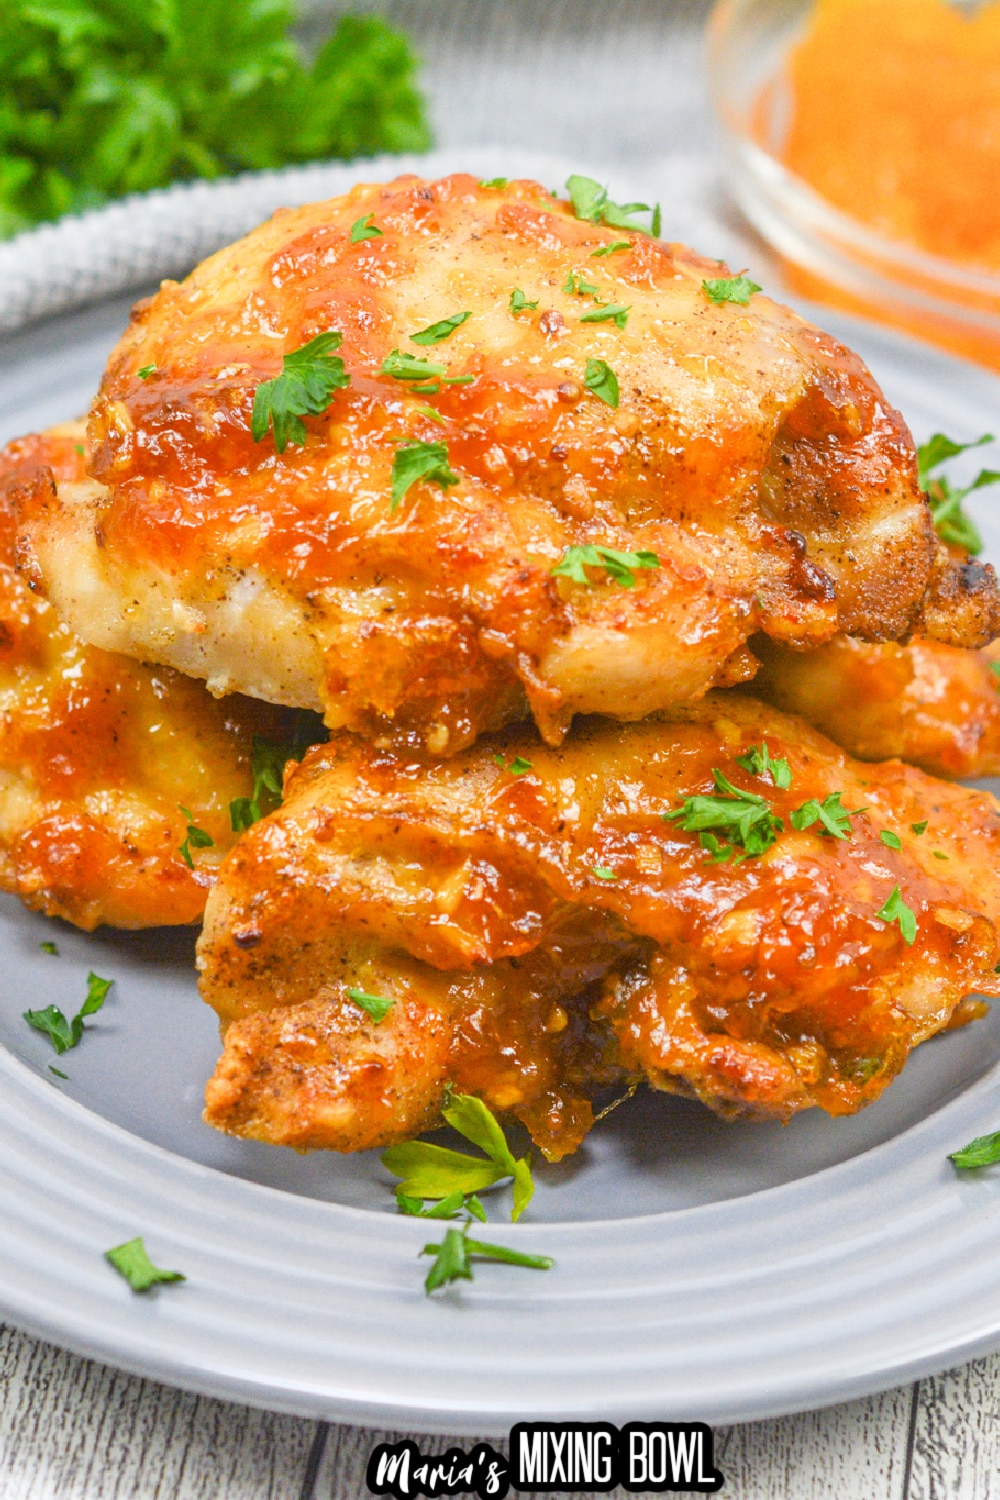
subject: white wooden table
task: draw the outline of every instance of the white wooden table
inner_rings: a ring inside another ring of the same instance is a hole
[[[696,163],[713,149],[696,31],[707,10],[702,0],[364,0],[351,8],[382,10],[413,34],[425,59],[439,145],[508,143],[627,169],[653,166],[668,151],[682,150]],[[0,1500],[353,1500],[366,1494],[363,1476],[368,1451],[381,1434],[270,1414],[183,1393],[99,1366],[9,1329],[0,1330]],[[741,1500],[1000,1500],[1000,1356],[883,1395],[822,1411],[717,1431],[716,1458],[728,1481],[723,1494]],[[324,23],[330,0],[310,0],[308,26]],[[449,1439],[424,1439],[424,1450],[448,1447]]]

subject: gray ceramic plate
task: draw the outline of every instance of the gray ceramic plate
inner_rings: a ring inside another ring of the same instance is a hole
[[[375,1157],[298,1156],[219,1137],[200,1122],[202,1088],[218,1053],[215,1019],[196,994],[189,932],[81,935],[3,902],[0,911],[5,968],[0,1021],[0,1314],[21,1327],[111,1363],[202,1391],[290,1411],[414,1429],[491,1433],[538,1416],[739,1420],[832,1402],[910,1379],[1000,1345],[1000,1179],[960,1180],[944,1157],[973,1135],[1000,1125],[1000,1007],[993,1018],[925,1045],[887,1095],[861,1116],[836,1122],[812,1113],[784,1127],[723,1125],[697,1106],[648,1094],[613,1113],[570,1163],[538,1171],[540,1187],[525,1221],[494,1236],[557,1257],[548,1274],[485,1265],[461,1290],[425,1299],[418,1253],[428,1227],[396,1216],[387,1177]],[[0,372],[0,439],[76,414],[85,407],[109,347],[126,316],[127,298],[74,313],[7,340]],[[962,439],[995,428],[1000,414],[1000,381],[887,333],[822,314],[822,319],[863,353],[921,437],[939,427]],[[116,979],[110,999],[78,1049],[60,1060],[69,1082],[50,1074],[51,1049],[20,1020],[27,1006],[78,1007],[88,968]],[[103,1250],[140,1233],[159,1264],[185,1270],[187,1283],[138,1298],[103,1262]],[[997,558],[1000,538],[988,491],[974,508]],[[57,938],[59,957],[39,952],[45,937]]]

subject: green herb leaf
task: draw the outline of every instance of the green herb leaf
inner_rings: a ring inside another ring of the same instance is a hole
[[[665,821],[678,821],[682,830],[699,833],[699,841],[714,864],[732,861],[736,865],[747,858],[761,855],[775,842],[784,825],[761,796],[738,789],[716,767],[711,771],[717,795],[695,795],[684,800],[680,809],[662,815]]]
[[[233,799],[229,804],[231,830],[238,833],[246,830],[276,808],[282,801],[284,769],[290,760],[300,760],[309,746],[325,739],[325,732],[315,715],[302,713],[297,716],[293,733],[287,741],[274,741],[255,735],[252,742],[251,770],[253,778],[252,796]]]
[[[189,868],[194,869],[194,864],[190,849],[214,847],[214,840],[208,832],[193,824],[193,814],[186,808],[180,805],[180,810],[187,820],[186,835],[185,839],[179,847],[179,851],[184,861]]]
[[[490,179],[480,180],[478,185],[484,189],[505,189],[509,184],[509,179],[505,177],[498,177]]]
[[[991,434],[983,434],[978,439],[963,443],[958,443],[941,433],[936,433],[926,442],[917,447],[918,473],[918,483],[921,489],[927,490],[930,475],[945,462],[967,451],[990,444],[996,440]]]
[[[532,769],[532,762],[517,754],[509,764],[505,765],[505,759],[503,753],[497,752],[495,756],[496,763],[503,769],[507,770],[512,776],[519,777]]]
[[[46,940],[39,943],[39,947],[41,951],[51,955],[58,956],[58,948],[55,942],[51,940]]]
[[[949,856],[941,851],[935,850],[931,852],[935,858],[939,860],[948,860]]]
[[[138,378],[144,381],[148,379],[152,374],[156,372],[158,367],[154,364],[150,364],[142,367],[137,370],[137,374]]]
[[[348,998],[371,1017],[373,1021],[377,1024],[383,1021],[395,1003],[395,999],[374,995],[357,988],[347,988],[347,994]]]
[[[652,213],[651,233],[659,234],[659,207],[652,209],[645,203],[618,204],[609,199],[607,189],[592,179],[574,173],[567,179],[566,186],[575,216],[579,219],[595,223],[602,222],[610,227],[628,230],[641,230],[641,226],[635,224],[633,216],[637,213]]]
[[[733,277],[703,280],[702,287],[711,302],[717,304],[732,303],[747,307],[752,295],[763,290],[760,286],[749,279],[745,274]]]
[[[429,406],[417,406],[415,411],[439,425],[446,425],[445,419],[440,412]]]
[[[91,972],[87,975],[87,996],[79,1012],[69,1022],[60,1009],[51,1004],[43,1010],[25,1012],[22,1017],[32,1028],[47,1036],[59,1056],[77,1046],[82,1038],[85,1018],[100,1010],[114,981],[102,978]]]
[[[611,367],[602,359],[590,357],[586,363],[584,379],[585,388],[614,409],[619,407],[620,392],[617,378]]]
[[[928,826],[928,821],[926,820],[918,823],[911,823],[910,828],[912,833],[917,836],[921,836],[925,833]]]
[[[472,316],[471,311],[463,311],[433,324],[421,331],[409,336],[411,341],[419,345],[426,346],[437,344],[445,339]]]
[[[772,757],[765,742],[751,747],[744,754],[735,756],[736,763],[753,775],[760,777],[769,776],[773,785],[777,788],[785,790],[790,789],[792,782],[791,764],[785,759]]]
[[[432,143],[422,102],[414,86],[416,58],[406,39],[378,16],[344,16],[308,63],[291,30],[297,16],[288,0],[164,0],[148,5],[94,0],[61,0],[52,4],[8,0],[0,27],[0,76],[3,80],[3,122],[0,132],[0,236],[15,233],[36,222],[95,207],[115,196],[158,188],[176,179],[213,178],[321,159],[371,157],[387,151],[424,151]]]
[[[841,806],[842,791],[828,794],[821,804],[816,798],[808,800],[790,813],[791,824],[797,830],[804,831],[817,822],[821,824],[823,833],[841,840],[849,838],[852,832],[850,819],[867,810],[863,808],[848,810]]]
[[[590,587],[594,583],[585,569],[590,568],[603,569],[612,581],[626,588],[632,588],[635,584],[635,570],[640,569],[654,569],[660,566],[657,554],[647,551],[635,553],[624,552],[600,545],[587,544],[568,547],[561,561],[550,569],[550,576],[565,577],[576,583]]]
[[[398,449],[394,457],[392,472],[392,497],[390,509],[393,513],[413,485],[420,480],[433,483],[443,490],[460,482],[460,477],[450,468],[447,443],[442,442],[410,442]]]
[[[67,1075],[59,1069],[53,1065],[49,1065],[49,1069],[50,1073],[64,1081],[68,1081],[68,1075]]]
[[[531,301],[527,300],[524,292],[519,288],[515,288],[511,293],[508,307],[508,311],[514,314],[530,310],[537,310],[539,304],[537,300]]]
[[[371,239],[383,236],[383,231],[372,223],[374,216],[372,212],[355,220],[351,227],[350,234],[350,243],[355,244],[362,243]]]
[[[105,1252],[105,1257],[110,1263],[129,1284],[134,1291],[143,1292],[160,1283],[180,1282],[186,1279],[182,1273],[159,1268],[152,1263],[145,1248],[142,1237],[138,1237]]]
[[[403,381],[426,380],[432,377],[445,375],[447,367],[397,349],[393,350],[382,362],[381,373]]]
[[[350,380],[341,358],[328,352],[339,347],[343,336],[335,330],[319,334],[298,349],[284,356],[282,374],[258,385],[255,393],[250,431],[255,442],[260,442],[272,428],[276,452],[283,454],[289,441],[301,446],[306,441],[306,429],[300,417],[307,415],[319,415],[326,411],[335,392],[349,385]]]
[[[461,1229],[448,1229],[443,1242],[425,1245],[420,1255],[432,1255],[436,1258],[425,1280],[425,1289],[428,1295],[435,1290],[459,1279],[473,1279],[470,1257],[538,1269],[550,1269],[555,1262],[551,1257],[525,1254],[509,1248],[472,1240]]]
[[[933,471],[950,459],[970,450],[996,441],[991,434],[985,434],[973,442],[957,443],[940,432],[917,448],[918,466],[918,482],[926,495],[936,531],[947,544],[959,547],[974,556],[982,551],[982,540],[977,528],[963,508],[962,502],[973,491],[1000,483],[1000,471],[982,470],[970,485],[956,489],[944,475],[932,476]]]
[[[570,272],[561,289],[564,293],[589,296],[596,300],[599,298],[599,289],[595,286],[584,281],[582,277]]]
[[[948,1157],[957,1167],[968,1170],[975,1170],[994,1165],[1000,1160],[1000,1131],[978,1136]]]
[[[613,881],[617,879],[616,872],[608,867],[601,867],[592,867],[591,873],[597,878],[603,881]]]
[[[485,1160],[425,1142],[413,1141],[390,1147],[382,1154],[382,1163],[395,1175],[403,1178],[398,1189],[407,1197],[417,1199],[442,1199],[460,1191],[465,1194],[475,1193],[507,1177],[513,1178],[513,1219],[519,1218],[534,1192],[529,1157],[515,1159],[508,1146],[503,1130],[483,1101],[473,1096],[452,1093],[441,1112],[446,1122],[486,1153]]]
[[[582,315],[579,321],[583,323],[593,323],[607,321],[613,321],[620,331],[626,327],[630,310],[630,305],[609,304],[590,311]]]
[[[898,852],[902,850],[902,842],[898,835],[890,830],[882,829],[879,835],[881,842],[886,846]]]
[[[916,937],[917,925],[915,913],[903,900],[898,884],[893,890],[876,917],[888,924],[896,921],[907,946],[912,945]]]
[[[591,258],[597,258],[606,257],[624,249],[630,249],[632,242],[627,240],[617,240],[599,248],[591,253]]]

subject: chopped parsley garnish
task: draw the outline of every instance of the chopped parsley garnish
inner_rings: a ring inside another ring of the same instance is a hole
[[[631,248],[631,241],[623,240],[617,240],[599,248],[591,253],[591,258],[595,258],[606,257],[621,250]]]
[[[281,455],[290,441],[301,446],[306,441],[306,430],[301,418],[306,415],[319,415],[326,411],[335,392],[349,385],[350,377],[341,358],[329,352],[341,346],[342,334],[336,330],[319,334],[298,349],[284,356],[282,373],[258,386],[255,393],[252,416],[251,431],[254,442],[260,442],[272,428],[276,451]]]
[[[783,821],[774,815],[764,798],[755,793],[740,791],[717,768],[713,768],[712,775],[717,795],[702,794],[686,798],[680,809],[662,815],[665,821],[678,821],[682,830],[699,833],[699,841],[712,863],[741,863],[744,859],[761,855],[773,844],[784,827]]]
[[[484,189],[501,189],[506,188],[509,184],[509,179],[505,177],[497,177],[490,179],[480,180],[478,185]]]
[[[1000,471],[981,470],[971,484],[963,488],[954,488],[944,475],[931,476],[942,464],[966,451],[991,443],[995,440],[989,433],[969,443],[957,443],[938,432],[917,449],[919,485],[926,495],[936,531],[943,541],[976,556],[982,549],[982,540],[977,528],[962,506],[962,501],[974,491],[1000,482]]]
[[[898,835],[890,830],[882,829],[879,835],[881,842],[886,846],[898,852],[902,850],[902,842]]]
[[[479,1198],[474,1194],[466,1194],[458,1191],[425,1208],[421,1200],[409,1198],[397,1189],[395,1196],[399,1212],[405,1215],[430,1219],[454,1219],[459,1217],[463,1210],[481,1222],[487,1222],[487,1217]]]
[[[760,286],[749,279],[745,274],[732,277],[703,280],[702,287],[711,302],[716,304],[731,303],[747,307],[752,295],[763,290]]]
[[[595,300],[599,300],[599,289],[595,286],[584,281],[582,277],[570,272],[561,289],[564,293],[589,296]]]
[[[425,1290],[428,1295],[437,1289],[459,1279],[473,1280],[471,1258],[479,1259],[538,1269],[549,1269],[555,1263],[551,1257],[528,1254],[504,1247],[477,1241],[468,1237],[467,1229],[454,1229],[447,1230],[443,1242],[426,1244],[420,1255],[433,1255],[435,1259],[425,1280]]]
[[[517,754],[507,766],[505,762],[504,755],[499,751],[495,755],[496,762],[501,769],[505,769],[512,775],[516,777],[520,776],[532,769],[532,762]]]
[[[75,453],[79,456],[84,456],[85,452],[85,447],[81,444],[74,444],[73,447]]]
[[[323,738],[322,727],[314,728],[315,721],[309,716],[300,715],[292,735],[287,741],[274,741],[255,735],[252,742],[251,770],[253,777],[253,790],[250,798],[243,797],[232,800],[229,805],[231,828],[233,832],[243,832],[276,808],[282,800],[284,769],[289,760],[300,760],[308,747]]]
[[[987,664],[989,670],[994,677],[1000,678],[1000,662],[996,661],[989,661]]]
[[[803,831],[818,822],[821,826],[823,833],[842,840],[850,837],[852,831],[850,819],[866,810],[862,808],[847,810],[841,804],[842,792],[835,792],[828,795],[822,803],[812,798],[790,813],[790,822],[796,830]]]
[[[383,236],[383,231],[372,223],[374,216],[373,212],[360,217],[352,224],[350,232],[350,243],[355,244],[364,242],[374,238]]]
[[[183,842],[179,847],[179,852],[187,867],[193,870],[194,864],[190,849],[214,847],[214,840],[208,832],[194,824],[193,815],[189,809],[180,805],[180,810],[187,820],[186,836]]]
[[[439,425],[446,425],[445,419],[440,412],[429,406],[419,406],[415,408],[415,411]]]
[[[615,410],[619,407],[620,392],[617,376],[605,360],[589,357],[586,363],[584,378],[584,387]]]
[[[744,754],[735,756],[736,763],[753,775],[759,777],[769,776],[773,785],[777,788],[785,790],[791,788],[792,778],[790,763],[785,759],[772,757],[766,743],[750,746]]]
[[[917,925],[915,913],[904,901],[898,884],[893,890],[881,909],[876,914],[877,918],[888,924],[897,921],[902,936],[907,945],[912,945],[916,937]]]
[[[928,826],[928,821],[926,820],[921,822],[911,824],[910,827],[912,833],[917,836],[921,836],[925,833]]]
[[[42,952],[52,955],[58,956],[58,948],[56,943],[51,940],[46,940],[39,943],[39,947]]]
[[[157,371],[158,367],[154,364],[149,364],[138,369],[137,374],[138,378],[144,381],[148,379],[151,375]]]
[[[511,293],[507,311],[515,314],[531,310],[537,310],[539,304],[537,300],[529,301],[521,288],[515,288]]]
[[[515,1160],[498,1121],[482,1100],[470,1095],[450,1094],[442,1110],[445,1121],[484,1152],[485,1156],[474,1156],[430,1143],[416,1140],[389,1147],[382,1155],[383,1166],[402,1179],[396,1190],[410,1200],[445,1200],[460,1192],[464,1195],[474,1194],[506,1178],[513,1179],[513,1198],[512,1219],[518,1219],[534,1194],[529,1155]]]
[[[411,341],[419,345],[426,346],[437,344],[445,339],[472,316],[471,311],[463,311],[433,324],[421,331],[409,336]]]
[[[55,1066],[50,1064],[49,1069],[50,1073],[64,1081],[69,1081],[67,1075]]]
[[[114,980],[102,978],[91,972],[87,975],[87,996],[79,1012],[69,1022],[61,1010],[51,1004],[43,1010],[23,1012],[23,1019],[34,1029],[47,1036],[59,1055],[79,1045],[83,1034],[85,1018],[100,1011]]]
[[[593,866],[591,872],[596,878],[604,881],[613,881],[617,879],[616,872],[608,867]]]
[[[384,359],[380,372],[403,381],[419,381],[423,383],[412,386],[414,391],[421,394],[437,395],[442,384],[453,385],[470,384],[475,378],[472,374],[448,377],[444,366],[395,349]]]
[[[392,471],[392,496],[390,509],[393,513],[413,485],[420,480],[433,483],[443,490],[460,482],[459,476],[450,468],[447,442],[410,442],[398,449],[394,457]]]
[[[581,316],[580,323],[592,323],[606,321],[613,321],[619,330],[623,330],[626,326],[631,305],[608,304],[589,311]]]
[[[565,577],[578,584],[593,586],[593,581],[585,569],[595,568],[604,570],[612,581],[626,588],[635,587],[635,570],[640,569],[654,569],[660,566],[657,554],[647,551],[635,553],[624,552],[601,545],[586,544],[568,547],[561,561],[550,569],[550,576]]]
[[[395,1003],[394,998],[387,998],[375,995],[356,988],[347,988],[347,995],[350,1000],[369,1015],[373,1021],[377,1024],[383,1021]]]
[[[604,223],[610,227],[628,230],[641,230],[632,217],[635,213],[651,213],[650,233],[657,237],[660,232],[660,207],[638,202],[619,205],[609,199],[607,189],[595,180],[575,173],[568,178],[566,184],[574,214],[578,219],[595,223]]]
[[[977,1137],[954,1153],[950,1153],[948,1157],[957,1167],[968,1170],[975,1170],[994,1165],[1000,1160],[1000,1131]]]
[[[165,1270],[154,1265],[147,1254],[142,1237],[138,1237],[105,1252],[105,1257],[136,1292],[146,1291],[156,1284],[185,1281],[185,1276],[180,1272]]]
[[[939,860],[948,860],[949,856],[941,851],[937,850],[932,851],[933,857]]]

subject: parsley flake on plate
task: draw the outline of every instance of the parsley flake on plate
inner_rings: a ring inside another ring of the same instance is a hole
[[[414,334],[409,336],[411,341],[419,345],[426,346],[437,344],[450,336],[454,331],[468,320],[472,315],[471,311],[463,311],[441,320]]]
[[[85,1028],[84,1019],[100,1010],[114,981],[110,979],[105,979],[91,972],[87,975],[87,995],[79,1012],[69,1022],[60,1009],[51,1004],[43,1010],[23,1012],[23,1019],[34,1029],[47,1036],[59,1056],[80,1044]]]
[[[487,1222],[487,1217],[479,1198],[474,1194],[465,1194],[459,1190],[427,1207],[423,1206],[422,1200],[409,1198],[397,1189],[395,1196],[399,1212],[405,1215],[430,1219],[455,1219],[464,1211],[480,1222]]]
[[[231,828],[233,832],[243,832],[276,808],[282,800],[284,770],[289,760],[300,760],[308,747],[324,738],[324,731],[313,716],[303,713],[298,716],[293,734],[285,741],[272,741],[262,736],[254,735],[252,743],[251,768],[253,779],[252,796],[233,799],[229,805]]]
[[[298,349],[284,356],[282,374],[258,385],[255,392],[251,425],[253,442],[260,442],[272,428],[276,452],[283,454],[289,441],[301,446],[306,441],[306,430],[301,418],[306,415],[319,415],[326,411],[335,392],[349,385],[350,377],[341,358],[329,352],[341,346],[342,334],[338,331],[329,331],[317,335]]]
[[[568,547],[562,559],[550,569],[550,576],[567,578],[575,583],[591,587],[593,582],[586,570],[592,568],[604,570],[612,581],[626,588],[635,587],[635,572],[639,569],[654,569],[660,566],[658,555],[649,551],[635,553],[625,552],[601,545],[585,544]]]
[[[537,310],[539,304],[537,300],[531,301],[527,300],[525,293],[519,288],[514,288],[510,296],[508,311],[515,315],[524,311]]]
[[[383,237],[383,231],[372,223],[375,214],[369,213],[358,218],[352,225],[350,231],[350,243],[355,244],[362,243],[377,237]]]
[[[193,821],[193,813],[188,809],[180,805],[180,810],[187,820],[186,836],[183,842],[179,847],[179,852],[188,868],[193,869],[194,865],[191,849],[214,847],[214,840],[208,832],[196,825]]]
[[[587,390],[614,409],[619,407],[620,392],[618,380],[612,368],[602,359],[589,357],[586,364],[583,384]]]
[[[105,1257],[136,1292],[145,1292],[158,1283],[182,1282],[186,1279],[183,1273],[165,1270],[154,1265],[147,1254],[142,1237],[137,1237],[105,1252]]]
[[[388,998],[372,994],[358,988],[348,988],[346,992],[349,999],[361,1009],[367,1013],[376,1024],[383,1021],[395,1003],[394,998]]]
[[[742,306],[747,306],[752,295],[763,290],[760,286],[749,279],[745,274],[733,277],[703,280],[702,287],[711,302],[717,304],[732,303]]]
[[[429,1295],[435,1290],[459,1279],[473,1280],[473,1273],[471,1263],[472,1258],[531,1268],[546,1270],[553,1266],[554,1260],[547,1256],[526,1254],[509,1248],[481,1242],[468,1237],[467,1229],[454,1229],[447,1230],[443,1242],[427,1244],[420,1253],[436,1257],[425,1280],[425,1291]]]
[[[888,924],[897,922],[906,945],[912,945],[915,940],[917,929],[917,920],[914,912],[903,900],[900,888],[897,884],[893,889],[883,906],[875,915],[878,919]]]
[[[784,825],[761,795],[736,788],[720,770],[713,768],[712,775],[716,793],[695,795],[686,798],[679,809],[662,815],[665,821],[677,821],[684,831],[698,833],[700,843],[712,863],[740,863],[747,858],[761,855],[775,842]]]
[[[518,1220],[534,1193],[529,1156],[516,1159],[512,1154],[501,1126],[483,1101],[473,1096],[452,1093],[441,1110],[444,1120],[486,1155],[476,1156],[417,1140],[389,1147],[382,1154],[382,1164],[401,1180],[396,1191],[409,1199],[418,1201],[447,1199],[458,1193],[465,1195],[475,1194],[507,1178],[512,1179],[513,1193],[512,1219]]]
[[[842,792],[829,793],[822,803],[815,799],[808,800],[790,813],[790,820],[795,830],[804,831],[818,822],[824,834],[842,840],[849,838],[852,832],[850,819],[867,810],[863,808],[848,810],[841,806]]]
[[[631,309],[630,305],[608,304],[589,311],[581,316],[579,322],[584,323],[593,323],[607,321],[613,321],[619,330],[624,330],[627,324],[629,313]]]
[[[46,940],[39,943],[39,948],[44,953],[57,956],[59,951],[56,943],[51,940]]]
[[[753,775],[759,777],[769,776],[775,788],[786,790],[791,787],[792,779],[790,763],[785,759],[772,757],[767,744],[763,742],[759,745],[753,745],[743,754],[734,756],[736,763]]]
[[[955,1152],[949,1154],[948,1159],[954,1163],[956,1167],[968,1170],[975,1170],[991,1166],[1000,1161],[1000,1130],[977,1137]]]
[[[421,480],[433,483],[443,490],[460,482],[460,477],[450,468],[447,442],[412,442],[405,444],[397,450],[393,460],[391,512],[395,511],[414,483]]]
[[[932,474],[945,462],[967,451],[996,441],[991,434],[985,434],[972,442],[958,443],[938,432],[917,448],[918,466],[918,483],[926,495],[936,531],[943,541],[976,556],[982,549],[982,540],[977,528],[962,506],[963,500],[974,491],[1000,483],[1000,471],[981,470],[971,484],[962,488],[953,488],[946,476]]]
[[[67,1075],[55,1066],[50,1064],[49,1069],[50,1073],[64,1081],[69,1081]]]

